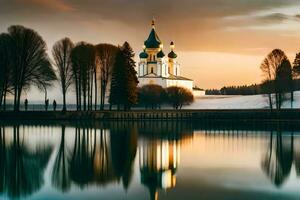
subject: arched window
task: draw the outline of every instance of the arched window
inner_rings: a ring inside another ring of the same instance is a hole
[[[153,67],[151,67],[151,73],[153,73]]]
[[[156,58],[154,54],[153,56],[153,60],[154,62]]]

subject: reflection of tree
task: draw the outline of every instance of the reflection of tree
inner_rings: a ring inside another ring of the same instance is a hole
[[[269,148],[266,154],[263,159],[262,163],[262,167],[265,172],[267,175],[276,186],[281,186],[288,177],[290,173],[293,161],[293,136],[290,136],[290,138],[283,137],[281,133],[282,132],[277,133],[274,138],[273,132],[271,132],[270,137],[270,141]]]
[[[295,164],[296,174],[299,178],[300,175],[300,153],[299,149],[300,151],[299,146],[300,148],[299,143],[297,143],[296,145],[295,143],[294,150],[294,160]]]
[[[94,181],[99,185],[104,185],[116,179],[115,175],[114,174],[112,165],[110,147],[108,141],[109,143],[109,136],[105,130],[101,129],[100,132],[99,139],[95,139],[96,144],[95,145],[95,154],[93,164]]]
[[[79,185],[82,186],[89,184],[92,180],[93,176],[93,152],[95,151],[90,151],[93,147],[90,139],[90,135],[89,133],[90,129],[85,128],[79,129],[81,128],[76,128],[75,135],[75,141],[74,148],[70,163],[70,176],[73,181]],[[82,130],[82,135],[81,133]]]
[[[6,173],[5,174],[7,165],[6,152],[5,135],[5,128],[1,126],[0,127],[0,159],[1,157],[0,166],[0,193],[3,193],[5,189],[5,182],[7,178]]]
[[[83,129],[76,128],[74,150],[70,162],[70,179],[80,186],[96,183],[98,185],[104,185],[112,181],[122,179],[124,188],[128,188],[132,174],[132,165],[135,157],[137,145],[137,133],[133,131],[129,131],[125,128],[112,128],[109,135],[106,130],[101,129],[98,135],[96,129],[92,129],[82,128]]]
[[[68,165],[67,158],[68,158],[66,146],[65,141],[65,127],[66,126],[62,125],[61,132],[61,141],[59,147],[58,153],[56,157],[53,169],[52,178],[52,183],[54,186],[62,191],[68,191],[70,188],[70,180],[68,170]]]
[[[111,132],[111,142],[112,162],[115,175],[119,178],[122,178],[123,187],[126,189],[128,188],[132,177],[133,171],[132,166],[135,158],[137,146],[137,132],[133,128],[128,130],[128,128],[124,127],[122,128],[112,129]]]
[[[13,131],[13,140],[11,144],[5,146],[4,140],[4,131],[2,134],[2,149],[1,156],[7,157],[6,158],[3,166],[1,166],[1,172],[2,176],[1,180],[3,187],[3,192],[7,192],[8,196],[14,198],[19,197],[23,197],[29,195],[38,190],[42,186],[43,182],[43,173],[46,166],[48,162],[52,149],[50,146],[36,149],[36,151],[32,152],[25,146],[24,142],[20,140],[19,126],[14,126]]]

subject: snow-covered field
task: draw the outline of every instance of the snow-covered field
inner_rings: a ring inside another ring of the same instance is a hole
[[[225,96],[219,95],[221,96],[206,96],[199,98],[196,99],[194,103],[188,106],[185,106],[184,109],[254,109],[267,108],[269,107],[268,103],[268,99],[267,96],[262,95],[242,96]],[[300,91],[296,91],[294,94],[294,101],[292,107],[295,108],[300,108]],[[283,104],[282,108],[291,108],[291,104],[290,101],[285,101]]]

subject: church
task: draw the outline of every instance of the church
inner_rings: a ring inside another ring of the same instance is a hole
[[[175,52],[175,45],[173,41],[170,44],[170,49],[167,55],[163,52],[163,43],[156,32],[155,27],[155,23],[152,19],[152,28],[149,35],[147,39],[144,43],[143,50],[139,55],[140,60],[138,64],[138,68],[137,70],[139,83],[139,87],[149,84],[156,84],[161,86],[165,88],[172,86],[177,86],[186,88],[193,92],[195,96],[201,96],[201,94],[204,94],[204,91],[194,88],[194,83],[191,79],[181,76],[180,71],[180,65],[177,60],[177,55]]]

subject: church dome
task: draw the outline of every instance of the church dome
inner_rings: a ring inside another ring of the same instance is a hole
[[[157,57],[159,58],[163,58],[165,55],[162,50],[158,52]]]
[[[168,55],[169,58],[174,58],[172,59],[177,58],[177,54],[172,50]]]
[[[161,41],[158,36],[155,30],[155,23],[153,19],[152,22],[152,28],[147,40],[144,43],[145,47],[148,48],[159,48],[161,44]]]
[[[143,59],[148,58],[148,54],[144,51],[140,53],[139,56],[141,58],[145,58]]]
[[[155,28],[153,28],[150,33],[148,38],[144,43],[144,44],[146,47],[147,48],[159,48],[161,43],[160,39],[159,38],[154,29]]]

